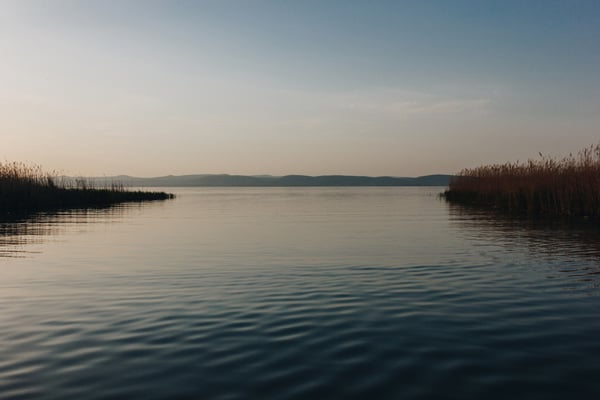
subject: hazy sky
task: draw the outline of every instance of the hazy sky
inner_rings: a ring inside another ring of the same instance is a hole
[[[0,0],[0,159],[26,161],[69,174],[94,175],[128,174],[142,176],[201,173],[282,174],[351,174],[407,176],[455,172],[464,167],[535,157],[540,152],[560,156],[600,141],[600,0],[396,1],[226,1],[59,1]]]

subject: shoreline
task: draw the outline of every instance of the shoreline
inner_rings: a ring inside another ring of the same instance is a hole
[[[530,160],[524,163],[491,164],[463,170],[450,181],[449,187],[441,196],[449,203],[501,211],[507,213],[541,217],[561,217],[591,219],[600,219],[600,144],[582,150],[575,156],[571,155],[561,159],[557,159],[541,156],[540,160]]]
[[[135,190],[128,190],[119,182],[113,182],[100,187],[91,182],[81,178],[71,182],[57,179],[54,175],[46,173],[38,166],[29,166],[24,163],[15,163],[0,164],[0,214],[25,213],[62,209],[109,206],[126,202],[138,202],[173,199],[175,197],[172,193]]]

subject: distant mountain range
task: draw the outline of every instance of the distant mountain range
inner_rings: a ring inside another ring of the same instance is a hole
[[[383,176],[379,177],[336,175],[310,176],[302,175],[272,176],[266,175],[254,176],[220,174],[216,175],[197,175],[167,176],[148,178],[133,177],[124,175],[111,177],[102,177],[90,178],[96,182],[119,182],[127,186],[142,187],[191,187],[195,186],[210,187],[225,187],[230,186],[253,187],[282,187],[335,186],[447,186],[452,175],[441,174],[416,177],[395,177]]]

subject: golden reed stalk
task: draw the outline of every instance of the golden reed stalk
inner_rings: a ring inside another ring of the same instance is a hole
[[[512,163],[488,165],[463,170],[452,179],[444,196],[449,202],[485,206],[512,212],[542,215],[600,217],[600,144],[581,150],[576,156],[570,155],[562,159],[555,159],[543,156],[538,160],[530,160],[524,163],[516,162]]]
[[[63,208],[77,208],[95,206],[106,206],[122,202],[131,202],[151,200],[159,200],[173,198],[172,194],[160,192],[127,191],[121,183],[112,182],[99,187],[95,182],[83,179],[63,179],[59,181],[55,174],[45,173],[40,166],[29,166],[22,163],[14,162],[12,163],[0,163],[0,213],[16,213]]]

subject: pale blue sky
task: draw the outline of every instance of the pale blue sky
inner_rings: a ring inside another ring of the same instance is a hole
[[[285,174],[347,174],[413,176],[434,173],[450,173],[483,163],[528,159],[539,154],[564,155],[600,141],[600,1],[587,1],[65,1],[5,1],[0,2],[0,158],[30,162],[69,174],[96,175],[128,174],[143,176],[196,173]]]

